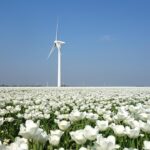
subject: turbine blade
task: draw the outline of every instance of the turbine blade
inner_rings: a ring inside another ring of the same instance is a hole
[[[57,21],[56,30],[56,40],[57,42],[58,34],[58,19],[57,17]]]
[[[52,46],[54,47],[52,47],[48,56],[48,59],[54,51],[55,47],[55,45]]]

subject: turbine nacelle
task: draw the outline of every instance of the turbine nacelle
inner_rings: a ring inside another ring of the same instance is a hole
[[[56,40],[54,41],[55,47],[57,47],[59,50],[64,43],[65,45],[65,42]]]

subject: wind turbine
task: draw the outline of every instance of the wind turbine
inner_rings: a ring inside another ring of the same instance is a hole
[[[58,37],[58,23],[57,21],[56,31],[56,35],[54,43],[52,47],[48,56],[48,59],[57,47],[58,53],[58,73],[57,71],[58,75],[57,82],[57,87],[61,87],[61,48],[63,44],[64,44],[66,43],[57,39]]]

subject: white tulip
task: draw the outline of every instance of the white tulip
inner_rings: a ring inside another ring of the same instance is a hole
[[[30,133],[26,131],[26,129],[22,123],[20,126],[19,136],[20,135],[24,137],[24,138],[29,139],[31,138],[31,134]]]
[[[98,120],[97,119],[96,124],[97,126],[100,131],[106,131],[108,128],[108,121],[100,120],[102,121]]]
[[[59,145],[60,139],[60,137],[56,135],[52,135],[50,136],[49,137],[49,142],[50,144],[55,146]]]
[[[19,118],[23,118],[23,114],[18,113],[17,116]]]
[[[78,110],[74,110],[76,111],[71,112],[69,117],[70,121],[74,122],[77,121],[78,121],[85,118],[86,113],[84,112],[79,112]]]
[[[147,123],[143,122],[140,120],[139,123],[142,131],[147,132],[145,133],[150,133],[150,122],[148,120]]]
[[[89,150],[87,148],[83,147],[82,147],[78,150]]]
[[[0,118],[0,126],[3,125],[4,121],[4,118]]]
[[[116,145],[116,141],[114,136],[110,136],[106,138],[102,137],[102,135],[100,134],[97,135],[97,140],[94,145],[94,148],[97,150],[113,150],[119,148],[119,145]]]
[[[135,138],[139,137],[140,133],[140,128],[136,127],[138,128],[130,129],[131,128],[127,126],[126,128],[125,126],[125,132],[129,138]]]
[[[70,135],[72,139],[73,140],[78,144],[84,144],[86,141],[86,139],[84,135],[84,130],[76,130],[78,131],[74,131],[70,132]]]
[[[143,112],[144,113],[140,113],[139,116],[139,118],[144,121],[147,121],[148,117],[148,114],[147,114]]]
[[[63,121],[58,122],[59,129],[64,130],[68,129],[69,125],[70,127],[70,122],[65,120],[61,120]]]
[[[144,141],[144,145],[143,149],[146,150],[150,150],[150,141]]]
[[[28,150],[28,141],[27,140],[23,138],[17,137],[15,140],[15,142],[10,144],[11,145],[7,147],[8,149],[9,150]],[[7,149],[6,148],[6,150],[7,150]]]
[[[0,142],[0,150],[6,150],[6,146],[1,143],[1,140]]]
[[[21,135],[25,138],[30,139],[34,139],[32,140],[38,141],[42,143],[44,143],[48,140],[48,136],[47,134],[43,129],[39,128],[39,122],[40,124],[39,120],[37,123],[35,123],[31,120],[27,120],[25,124],[25,125],[24,127],[21,123],[20,128],[19,136],[20,135]]]
[[[51,118],[50,117],[50,114],[44,114],[44,118],[47,119]]]
[[[60,150],[65,150],[65,149],[61,147],[62,148],[57,149]]]
[[[44,143],[48,140],[48,136],[46,132],[47,131],[42,130],[44,129],[38,128],[36,132],[33,136],[33,139],[36,141],[40,141],[38,142]]]
[[[91,113],[87,113],[86,116],[87,119],[94,120],[94,121],[98,119],[98,114]]]
[[[21,135],[26,138],[31,138],[29,137],[33,138],[38,128],[38,124],[35,123],[31,120],[27,120],[25,124],[25,128],[22,124],[20,127],[20,130],[19,135]]]
[[[60,139],[64,132],[63,132],[60,130],[51,130],[50,132],[49,139],[49,143],[55,146],[59,145]]]
[[[8,112],[4,109],[1,109],[0,112],[1,116],[3,116]]]
[[[95,140],[97,136],[98,132],[98,130],[88,125],[86,125],[86,127],[84,129],[84,135],[86,139],[91,140]]]
[[[8,122],[13,122],[14,120],[14,118],[13,117],[12,117],[5,118],[5,121]]]
[[[113,120],[109,114],[103,114],[103,118],[109,122],[111,122]]]
[[[125,133],[125,129],[123,125],[116,125],[112,127],[112,128],[114,132],[117,136],[123,136]]]

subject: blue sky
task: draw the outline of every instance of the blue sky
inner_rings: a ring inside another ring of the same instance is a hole
[[[1,0],[0,3],[0,84],[27,84],[41,84],[46,85],[47,81],[50,86],[55,86],[57,82],[57,50],[53,54],[51,58],[47,60],[48,53],[53,43],[55,37],[56,21],[59,16],[59,38],[67,43],[62,48],[62,83],[72,86],[130,86],[150,86],[150,8],[149,10],[150,0],[65,0],[61,1],[55,0],[24,0]]]

